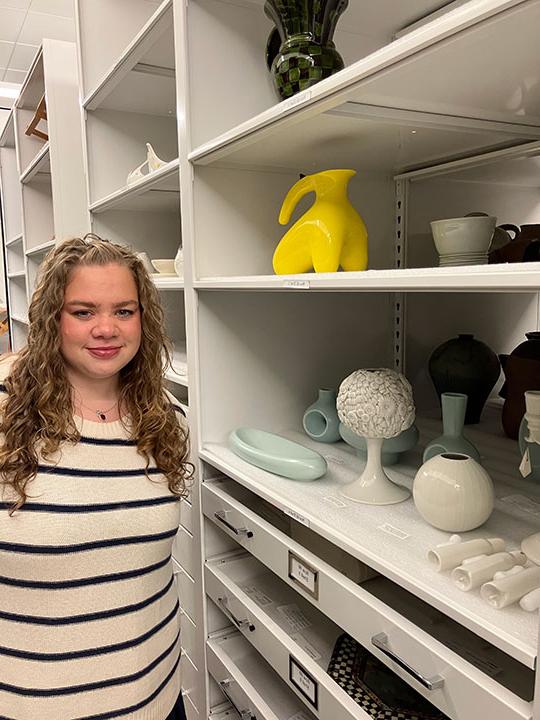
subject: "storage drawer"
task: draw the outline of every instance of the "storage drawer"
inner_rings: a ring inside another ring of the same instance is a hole
[[[197,656],[196,653],[196,626],[192,619],[186,613],[182,611],[181,622],[181,646],[183,651],[185,651],[197,668],[198,663],[196,661]]]
[[[193,511],[191,503],[187,500],[183,499],[180,504],[180,523],[187,531],[193,535]]]
[[[197,691],[198,675],[197,670],[189,658],[186,654],[182,654],[180,662],[181,682],[182,692],[186,699],[189,699],[192,695],[195,699]]]
[[[326,672],[335,642],[342,632],[340,628],[315,609],[292,589],[280,581],[249,554],[239,559],[208,561],[205,568],[205,586],[207,595],[220,607],[248,640],[306,705],[311,710],[318,713],[320,718],[336,720],[357,720],[361,718],[369,718],[352,699]]]
[[[172,555],[176,562],[194,578],[194,566],[195,568],[194,550],[195,546],[192,535],[180,525],[172,546]]]
[[[194,619],[196,615],[195,608],[196,604],[195,599],[195,592],[196,590],[194,581],[182,567],[173,559],[173,572],[175,576],[181,609],[192,619]]]
[[[272,669],[239,633],[224,633],[210,638],[207,642],[207,666],[209,672],[242,718],[247,717],[251,720],[281,720],[285,719],[306,720],[314,720],[314,715],[306,709],[297,697],[293,694]]]
[[[184,698],[184,704],[186,715],[187,720],[200,720],[200,715],[198,711],[194,705],[191,701],[189,695],[184,695],[183,700]]]
[[[312,604],[352,636],[431,702],[454,720],[476,720],[480,713],[493,720],[529,720],[532,715],[531,704],[523,700],[432,637],[363,588],[354,583],[264,520],[234,497],[231,493],[241,497],[245,489],[231,481],[203,483],[202,493],[204,514],[224,531]],[[371,642],[376,636],[385,638],[390,652],[399,660],[392,660]],[[404,669],[404,665],[414,668],[413,673]],[[424,685],[429,682],[432,686],[431,690]]]

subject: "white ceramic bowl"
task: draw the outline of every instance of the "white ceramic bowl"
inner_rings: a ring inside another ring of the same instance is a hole
[[[434,241],[437,250],[440,255],[445,255],[461,253],[487,253],[491,244],[496,224],[496,218],[491,216],[481,217],[474,216],[439,220],[430,222]]]
[[[158,273],[169,274],[175,274],[174,259],[157,259],[151,261],[153,266]]]

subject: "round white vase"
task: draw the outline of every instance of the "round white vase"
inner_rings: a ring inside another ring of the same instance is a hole
[[[469,456],[457,453],[443,453],[432,458],[422,465],[415,477],[413,488],[413,496],[416,507],[421,516],[430,524],[437,528],[450,532],[462,532],[471,530],[480,526],[489,518],[494,506],[494,495],[493,484],[490,477],[484,468]]]

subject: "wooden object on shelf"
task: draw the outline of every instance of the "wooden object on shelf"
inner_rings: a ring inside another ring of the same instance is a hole
[[[33,135],[45,141],[49,141],[49,137],[47,133],[37,128],[37,126],[41,120],[47,121],[47,112],[45,95],[43,95],[36,109],[34,116],[28,125],[24,134],[29,136]]]

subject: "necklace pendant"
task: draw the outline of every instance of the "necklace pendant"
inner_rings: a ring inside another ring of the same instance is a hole
[[[101,411],[96,411],[96,413],[99,418],[102,422],[105,422],[107,418],[106,417],[105,413]]]

